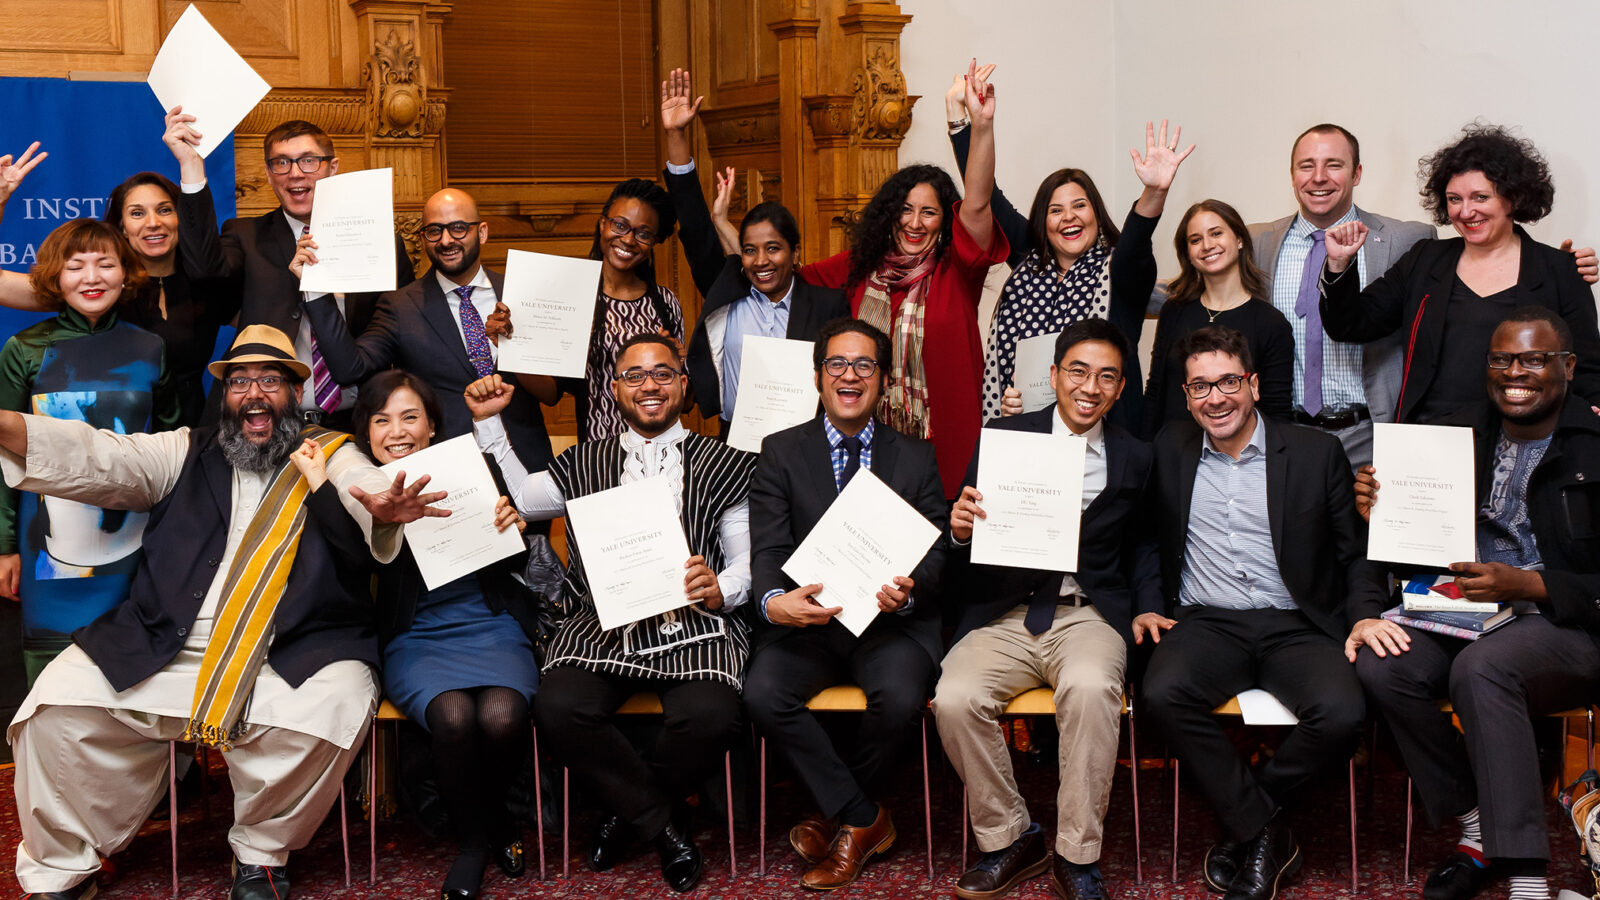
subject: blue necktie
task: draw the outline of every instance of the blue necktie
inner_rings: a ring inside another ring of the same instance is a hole
[[[1320,298],[1319,279],[1327,256],[1323,229],[1311,232],[1312,247],[1308,254],[1303,272],[1295,309],[1296,314],[1305,320],[1305,351],[1303,361],[1304,394],[1302,405],[1306,413],[1312,416],[1318,415],[1323,408],[1322,387],[1324,333],[1320,317]]]
[[[474,287],[469,285],[453,289],[459,298],[459,316],[463,331],[467,353],[479,378],[486,377],[494,372],[494,363],[492,347],[486,335],[484,325],[477,311],[469,299]]]

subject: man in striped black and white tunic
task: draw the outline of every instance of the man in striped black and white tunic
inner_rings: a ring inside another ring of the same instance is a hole
[[[683,428],[679,421],[688,383],[674,344],[654,333],[628,339],[618,356],[612,386],[628,430],[615,439],[582,443],[561,454],[546,471],[528,475],[507,451],[497,417],[514,390],[496,374],[469,385],[466,395],[480,445],[500,463],[520,512],[532,521],[562,515],[567,500],[657,476],[671,479],[692,557],[685,564],[685,591],[691,605],[608,631],[601,627],[586,580],[579,535],[570,533],[566,587],[570,614],[549,646],[534,713],[542,739],[593,791],[606,810],[588,864],[598,872],[621,862],[636,839],[649,839],[660,856],[663,877],[674,890],[689,891],[698,881],[703,861],[690,836],[683,801],[705,779],[737,732],[742,671],[749,651],[749,629],[740,609],[751,592],[747,493],[755,457]],[[631,693],[656,692],[663,708],[663,731],[648,756],[641,755],[613,723],[613,713]]]

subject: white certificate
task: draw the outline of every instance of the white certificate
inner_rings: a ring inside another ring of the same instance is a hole
[[[317,264],[304,266],[300,289],[307,292],[388,292],[397,288],[393,204],[393,169],[381,168],[325,177],[316,183],[310,223],[311,238],[317,243]]]
[[[514,333],[498,338],[498,365],[501,371],[580,378],[584,376],[602,266],[601,261],[543,254],[513,249],[507,251],[503,300],[509,308]]]
[[[823,586],[815,598],[823,607],[842,607],[837,619],[856,635],[862,634],[879,613],[877,593],[897,576],[910,576],[939,535],[939,530],[919,512],[864,467],[857,472],[781,569],[800,586],[817,583]]]
[[[1055,363],[1054,348],[1060,332],[1021,339],[1016,345],[1013,386],[1021,392],[1024,412],[1032,412],[1054,404],[1057,398],[1054,390],[1049,383],[1049,369]]]
[[[232,133],[239,123],[270,90],[270,86],[229,45],[191,3],[168,33],[149,71],[147,82],[165,112],[181,104],[184,114],[195,116],[194,129],[203,135],[196,149],[202,158],[206,157]]]
[[[571,535],[581,541],[583,569],[602,629],[608,630],[688,605],[685,562],[691,557],[669,480],[661,475],[567,501],[566,511]]]
[[[728,438],[728,445],[743,451],[760,453],[763,439],[768,435],[815,418],[819,398],[816,386],[812,342],[747,335],[743,340],[736,404]]]
[[[974,563],[1073,573],[1077,568],[1086,441],[1078,435],[1027,432],[986,428],[980,432],[980,450],[976,484],[986,518],[975,519],[970,557]]]
[[[431,476],[425,492],[444,490],[448,495],[435,505],[452,513],[447,517],[423,517],[404,526],[404,536],[429,591],[526,549],[520,533],[513,527],[501,532],[495,528],[495,507],[500,494],[473,436],[469,434],[435,444],[380,468],[391,479],[403,470],[408,484],[423,475]]]
[[[1473,437],[1470,428],[1380,423],[1374,425],[1374,465],[1380,490],[1370,521],[1368,555],[1370,560],[1443,568],[1454,562],[1475,561],[1475,491]]]
[[[1237,697],[1243,722],[1250,725],[1297,725],[1299,720],[1296,715],[1273,695],[1263,689],[1255,688],[1239,693]]]

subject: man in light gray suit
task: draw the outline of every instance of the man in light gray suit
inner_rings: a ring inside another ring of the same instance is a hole
[[[1294,400],[1296,422],[1328,431],[1340,440],[1354,468],[1372,461],[1372,422],[1393,422],[1402,376],[1404,334],[1398,333],[1364,345],[1333,341],[1323,332],[1317,308],[1317,277],[1327,256],[1321,238],[1327,227],[1358,219],[1369,228],[1369,238],[1357,257],[1362,286],[1380,275],[1416,242],[1436,237],[1434,226],[1416,221],[1404,221],[1374,214],[1354,206],[1353,194],[1362,174],[1357,138],[1341,126],[1326,123],[1313,126],[1298,137],[1291,153],[1291,176],[1299,211],[1274,222],[1250,225],[1256,260],[1271,287],[1271,301],[1290,321],[1295,337]]]

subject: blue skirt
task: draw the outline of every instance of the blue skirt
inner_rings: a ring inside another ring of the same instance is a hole
[[[505,687],[519,691],[530,704],[538,685],[538,670],[530,640],[512,615],[492,612],[485,602],[475,575],[469,575],[428,592],[420,601],[412,627],[389,642],[384,655],[384,685],[387,696],[410,719],[426,728],[426,708],[436,696],[447,691],[488,687]]]

